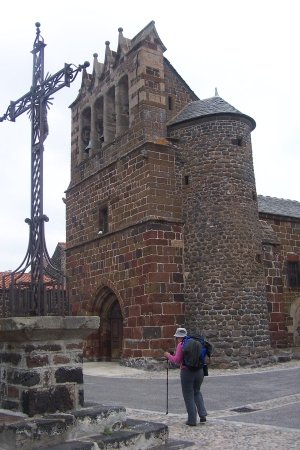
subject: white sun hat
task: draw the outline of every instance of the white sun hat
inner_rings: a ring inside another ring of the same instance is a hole
[[[176,337],[186,337],[187,335],[187,330],[184,328],[177,328],[177,329],[174,335]]]

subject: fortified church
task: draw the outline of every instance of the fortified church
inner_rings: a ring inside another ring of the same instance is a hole
[[[284,347],[299,344],[300,290],[300,203],[257,196],[252,156],[251,135],[256,122],[217,95],[201,101],[164,56],[165,48],[155,28],[154,21],[150,23],[132,39],[125,38],[120,27],[117,50],[113,51],[107,41],[104,62],[99,62],[95,53],[92,73],[84,72],[79,94],[72,106],[71,181],[66,194],[67,220],[66,264],[73,315],[100,315],[100,329],[86,343],[86,358],[103,360],[120,359],[131,365],[147,365],[162,355],[164,350],[174,348],[174,332],[177,326],[184,326],[191,332],[200,332],[215,344],[214,362],[225,367],[252,364],[262,365],[273,360],[273,347]]]

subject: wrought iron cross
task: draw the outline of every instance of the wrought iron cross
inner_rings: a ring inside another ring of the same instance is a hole
[[[4,315],[42,315],[58,313],[58,298],[65,295],[65,284],[58,270],[52,265],[46,247],[44,222],[50,220],[43,214],[43,160],[44,142],[48,134],[47,111],[50,107],[53,93],[72,83],[80,71],[89,66],[88,62],[78,66],[71,64],[65,64],[63,69],[51,76],[44,77],[44,49],[46,45],[40,33],[40,23],[36,22],[36,36],[33,46],[33,70],[32,87],[26,94],[17,100],[11,102],[4,115],[0,118],[0,122],[7,120],[14,122],[17,117],[25,112],[29,112],[31,123],[31,218],[24,220],[29,224],[30,232],[28,249],[25,258],[18,268],[3,279],[2,287],[7,287],[8,297],[6,303],[11,310]],[[25,277],[25,272],[30,267],[30,277]]]

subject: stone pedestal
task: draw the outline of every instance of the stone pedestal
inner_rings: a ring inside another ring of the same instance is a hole
[[[23,412],[29,416],[33,416],[47,413],[64,412],[75,410],[84,404],[82,357],[83,340],[99,327],[99,317],[94,316],[72,317],[43,316],[41,317],[17,317],[0,319],[0,408]]]

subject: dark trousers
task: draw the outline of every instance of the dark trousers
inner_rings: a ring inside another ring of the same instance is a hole
[[[201,369],[194,371],[186,368],[182,368],[180,372],[182,392],[188,416],[188,422],[192,424],[196,424],[197,420],[197,411],[200,416],[206,416],[207,412],[205,408],[203,397],[200,389],[204,376],[203,369]]]

